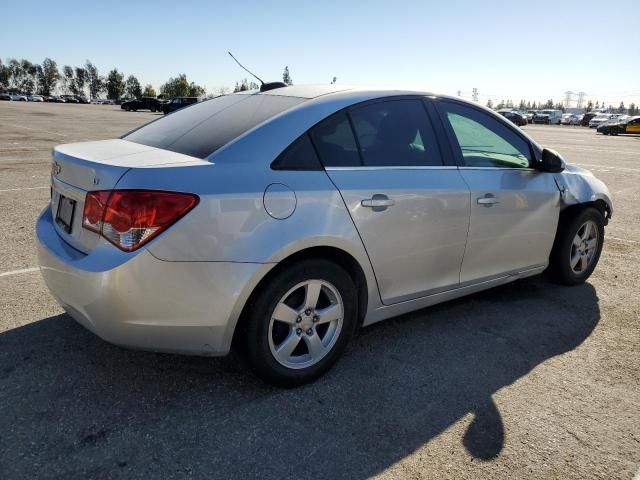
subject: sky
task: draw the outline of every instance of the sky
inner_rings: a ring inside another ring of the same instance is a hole
[[[244,0],[240,2],[139,0],[95,2],[89,1],[31,1],[27,4],[1,0],[3,21],[0,27],[0,59],[25,58],[38,63],[48,56],[61,65],[81,66],[89,58],[104,75],[114,67],[128,75],[133,73],[143,84],[151,83],[156,89],[170,77],[183,73],[213,94],[221,87],[232,88],[236,81],[249,76],[225,53],[230,49],[240,61],[266,81],[281,81],[283,68],[288,65],[294,84],[329,83],[335,75],[339,84],[356,84],[415,89],[470,98],[473,87],[478,89],[480,102],[507,100],[563,101],[566,91],[586,92],[586,99],[614,104],[640,104],[640,0],[622,0],[448,1],[356,0],[329,1],[264,1]]]

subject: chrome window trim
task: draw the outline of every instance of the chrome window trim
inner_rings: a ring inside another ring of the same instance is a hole
[[[372,171],[383,170],[457,170],[457,166],[349,166],[347,167],[325,167],[325,171],[339,171],[362,170]]]
[[[531,167],[489,167],[467,166],[460,166],[459,169],[462,170],[496,170],[519,171],[532,171],[534,172],[539,170]]]

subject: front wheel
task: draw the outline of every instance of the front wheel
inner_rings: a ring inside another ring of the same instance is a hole
[[[604,216],[600,211],[592,207],[588,207],[558,226],[558,231],[550,258],[550,273],[557,282],[567,285],[575,285],[585,282],[593,272],[599,260],[602,251],[604,240]]]
[[[345,270],[333,262],[312,259],[301,262],[280,272],[266,284],[249,307],[246,340],[247,353],[250,366],[259,377],[268,382],[281,387],[294,387],[314,380],[331,368],[344,350],[354,332],[357,322],[357,295],[353,280]]]

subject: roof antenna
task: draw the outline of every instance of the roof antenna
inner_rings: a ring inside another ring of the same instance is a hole
[[[274,82],[266,83],[256,75],[249,70],[240,63],[234,56],[230,51],[227,52],[236,63],[244,70],[259,81],[261,85],[260,88],[260,92],[261,92],[284,87],[288,86],[282,82]]]
[[[226,52],[229,54],[240,67],[251,75],[258,80],[261,84],[261,86],[265,86],[265,82],[256,75],[250,71],[239,62],[233,55],[230,51]]]

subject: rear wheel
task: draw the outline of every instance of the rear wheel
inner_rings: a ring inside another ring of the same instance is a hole
[[[332,366],[343,352],[355,329],[357,314],[357,297],[354,283],[346,271],[333,262],[312,259],[303,261],[279,273],[259,293],[250,306],[246,336],[247,354],[251,368],[262,379],[277,386],[293,387],[315,380]]]
[[[604,238],[604,217],[600,211],[589,206],[558,226],[558,231],[550,259],[550,266],[549,270],[553,278],[560,283],[567,285],[577,285],[587,280],[595,268],[599,260],[603,246]]]

